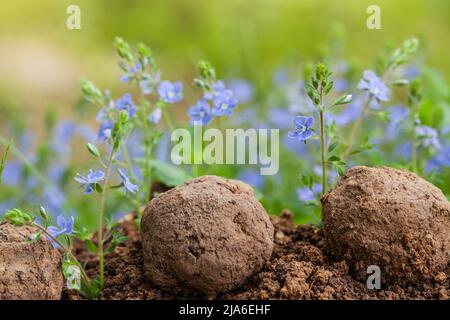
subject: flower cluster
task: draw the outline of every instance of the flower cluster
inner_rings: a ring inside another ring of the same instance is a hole
[[[203,90],[203,96],[198,100],[196,104],[190,107],[187,114],[190,116],[191,124],[198,124],[205,126],[209,124],[213,117],[231,116],[238,103],[238,101],[233,92],[225,87],[224,83],[220,80],[216,80],[216,74],[214,68],[207,62],[201,62],[198,64],[199,74],[199,78],[195,79],[195,83]]]

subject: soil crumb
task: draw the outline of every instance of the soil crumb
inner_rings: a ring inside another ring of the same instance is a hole
[[[271,258],[265,265],[262,270],[237,289],[227,293],[216,295],[188,295],[174,290],[170,292],[161,290],[149,283],[144,274],[142,247],[134,221],[126,220],[119,226],[123,233],[130,238],[127,242],[117,247],[114,252],[106,257],[105,284],[101,299],[260,299],[318,299],[322,300],[331,299],[347,300],[362,299],[449,299],[449,270],[437,273],[431,281],[417,283],[402,287],[398,285],[388,286],[382,286],[381,290],[368,290],[365,282],[357,281],[350,276],[348,264],[343,260],[337,260],[330,255],[327,249],[323,232],[314,226],[308,225],[293,225],[292,220],[292,214],[288,211],[283,211],[279,217],[271,217],[274,227],[274,250]],[[75,247],[75,253],[82,263],[86,264],[88,274],[93,275],[97,274],[98,260],[82,245],[78,243]],[[77,292],[65,289],[63,293],[63,299],[83,299]]]

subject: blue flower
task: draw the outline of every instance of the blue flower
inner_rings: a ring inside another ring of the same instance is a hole
[[[132,98],[130,94],[129,93],[125,93],[122,97],[117,100],[116,101],[116,109],[122,111],[120,110],[124,110],[127,111],[130,118],[134,116],[136,112],[136,108],[132,100]]]
[[[269,110],[268,117],[269,119],[277,129],[286,129],[289,127],[289,123],[292,117],[292,116],[288,110],[284,108],[272,108]]]
[[[82,185],[85,189],[85,194],[90,194],[94,191],[95,185],[99,182],[103,180],[105,175],[103,171],[99,170],[95,171],[91,169],[90,168],[87,175],[83,176],[79,174],[74,178],[77,182],[82,184]]]
[[[441,152],[440,152],[427,162],[425,171],[428,173],[434,170],[434,171],[438,172],[442,171],[442,167],[450,167],[450,146],[447,146],[443,148]]]
[[[264,183],[264,178],[258,171],[254,170],[243,170],[245,171],[241,172],[238,179],[254,187],[259,189],[263,187]]]
[[[174,103],[178,102],[183,99],[183,94],[182,92],[183,86],[181,82],[178,82],[172,83],[169,81],[163,81],[159,84],[158,89],[158,93],[160,97],[161,100],[167,103]]]
[[[55,239],[59,236],[64,234],[69,235],[73,232],[74,226],[74,218],[72,215],[71,217],[67,219],[62,215],[58,215],[57,220],[57,227],[55,226],[49,226],[47,230]],[[52,243],[55,248],[59,247],[58,246],[58,245],[53,239],[49,237],[49,239]]]
[[[149,121],[155,124],[158,124],[160,121],[162,115],[162,111],[161,108],[155,108],[157,109],[153,110],[149,116]]]
[[[416,129],[417,136],[421,138],[423,146],[428,147],[430,147],[436,149],[440,149],[441,145],[438,138],[438,134],[436,130],[430,127],[426,126],[418,126]]]
[[[148,80],[143,80],[140,82],[140,86],[142,93],[145,95],[150,95],[153,89],[151,82]]]
[[[317,195],[321,193],[322,189],[322,188],[321,184],[316,183],[312,185],[312,190],[308,187],[307,186],[299,188],[296,189],[297,196],[300,201],[305,202],[312,201],[316,199]]]
[[[245,103],[250,101],[253,98],[254,94],[254,88],[252,84],[248,81],[241,79],[236,79],[229,82],[228,81],[228,86],[233,93],[234,93],[236,97],[241,103]]]
[[[358,85],[358,89],[369,92],[370,95],[374,97],[378,101],[388,101],[388,89],[383,80],[376,75],[373,71],[367,70],[363,72],[363,76]]]
[[[139,186],[134,184],[130,181],[130,179],[126,174],[125,172],[120,169],[118,169],[118,172],[121,179],[122,179],[123,185],[127,191],[134,194],[135,193],[139,190]]]
[[[238,101],[234,96],[233,92],[229,90],[224,90],[222,91],[217,91],[213,98],[213,111],[212,111],[215,116],[223,116],[221,115],[231,116],[232,113],[238,102]]]
[[[210,122],[212,118],[211,111],[210,107],[207,101],[203,99],[200,99],[196,104],[196,105],[190,107],[188,111],[188,116],[189,114],[191,124],[201,124],[202,126],[206,126]]]
[[[398,125],[401,121],[408,118],[409,116],[409,108],[404,107],[400,106],[393,106],[389,108],[389,115],[390,125],[394,126]]]
[[[134,66],[132,66],[128,69],[128,73],[123,75],[120,77],[120,81],[124,83],[129,82],[133,79],[140,70],[141,69],[141,65],[140,62],[136,62]]]
[[[110,139],[112,136],[112,131],[114,127],[114,123],[110,121],[106,121],[102,123],[101,123],[99,127],[98,134],[98,140],[102,141],[106,141]]]
[[[294,138],[305,142],[312,137],[312,133],[311,126],[312,126],[314,122],[314,118],[310,117],[302,116],[298,116],[294,118],[294,123],[296,127],[295,131],[291,131],[287,134],[290,138]]]

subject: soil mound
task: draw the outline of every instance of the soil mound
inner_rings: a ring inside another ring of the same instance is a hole
[[[213,176],[202,176],[161,194],[152,200],[144,212],[141,225],[141,235],[144,257],[145,270],[151,281],[162,288],[169,290],[173,288],[200,291],[211,294],[230,290],[240,285],[261,269],[270,258],[273,247],[273,227],[268,215],[255,196],[251,187],[239,181]]]
[[[450,259],[450,204],[441,191],[430,183],[410,172],[389,168],[370,168],[361,166],[350,169],[331,191],[322,198],[323,208],[324,231],[328,246],[334,256],[343,257],[355,278],[362,280],[367,277],[366,272],[367,266],[376,265],[381,268],[381,280],[386,283],[404,285],[433,279],[447,269]]]
[[[121,232],[129,237],[128,241],[118,246],[112,254],[106,256],[105,285],[101,299],[172,299],[195,298],[204,299],[208,298],[227,299],[390,299],[448,299],[450,293],[448,277],[450,270],[438,273],[435,278],[428,281],[413,283],[405,286],[393,285],[383,285],[381,290],[368,290],[365,281],[356,281],[349,273],[349,268],[346,262],[330,255],[325,248],[325,239],[322,231],[313,226],[307,225],[300,226],[292,224],[292,213],[285,211],[278,217],[271,217],[275,233],[273,254],[261,271],[246,281],[243,285],[228,293],[216,295],[187,294],[175,288],[169,291],[162,290],[150,283],[144,274],[144,259],[142,253],[142,245],[136,228],[131,217],[120,225]],[[94,277],[98,272],[98,260],[82,243],[75,243],[75,254],[86,266],[88,274]],[[63,293],[63,299],[83,299],[77,292],[65,289]]]
[[[61,256],[59,252],[53,248],[50,242],[44,237],[33,243],[28,242],[30,235],[37,232],[38,230],[27,226],[17,227],[8,223],[0,223],[0,300],[47,300],[60,299],[63,286],[63,276],[60,268],[61,262]]]

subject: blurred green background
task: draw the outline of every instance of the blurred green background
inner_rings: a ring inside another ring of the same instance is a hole
[[[117,65],[117,56],[112,44],[116,36],[122,37],[134,47],[139,41],[151,46],[164,79],[183,81],[185,99],[172,110],[177,119],[187,119],[186,108],[197,100],[199,90],[194,88],[193,79],[196,75],[196,64],[199,59],[207,59],[216,67],[219,79],[244,79],[250,81],[256,90],[251,104],[238,106],[239,112],[250,106],[259,116],[268,114],[271,108],[288,106],[273,97],[281,94],[273,86],[274,73],[281,67],[287,68],[293,80],[303,79],[303,70],[313,61],[329,58],[334,66],[345,60],[356,72],[348,75],[350,91],[355,89],[363,69],[374,69],[374,61],[384,49],[397,47],[406,38],[413,36],[420,39],[420,51],[414,58],[414,65],[423,67],[428,96],[420,111],[423,123],[441,130],[447,125],[450,117],[448,87],[450,66],[448,56],[450,50],[449,35],[450,1],[446,0],[246,0],[162,0],[158,1],[124,0],[17,0],[0,2],[0,132],[9,134],[7,125],[13,117],[23,122],[22,126],[34,136],[46,139],[45,124],[50,122],[47,110],[51,109],[57,120],[68,119],[98,127],[95,121],[96,108],[82,103],[79,78],[89,78],[102,89],[110,88],[116,98],[131,88],[119,81],[121,72]],[[295,188],[299,186],[298,173],[311,170],[311,165],[301,156],[284,153],[282,157],[282,173],[280,181],[269,179],[265,186],[263,203],[271,213],[277,213],[284,208],[292,208],[297,213],[303,213],[304,209],[295,194]],[[86,214],[85,220],[94,225],[94,209],[87,198],[81,198],[81,191],[68,184],[64,190],[68,190],[68,207],[81,208]],[[370,165],[395,165],[398,159],[386,157],[384,153],[373,153],[372,157],[363,154],[356,163]],[[67,7],[75,4],[81,8],[81,30],[70,30],[66,27]],[[369,30],[366,25],[368,5],[377,4],[381,9],[381,30]],[[73,184],[73,175],[85,165],[90,163],[84,151],[70,154],[70,160],[75,166],[66,178]],[[426,177],[449,194],[448,168],[436,178]],[[15,198],[17,204],[31,202],[16,195],[21,193],[9,191],[2,195],[2,200]],[[384,125],[371,120],[374,137],[384,137]],[[223,172],[209,172],[235,177],[238,170],[223,166]],[[403,93],[394,98],[390,105],[408,100]],[[37,146],[37,153],[45,154],[46,148]],[[389,152],[399,149],[400,144],[393,144]],[[74,145],[81,147],[84,141],[78,139]],[[424,162],[435,154],[430,154],[423,158]],[[110,203],[111,208],[116,209],[116,203]],[[406,168],[406,161],[400,161]],[[84,112],[74,113],[84,108]]]
[[[196,60],[208,59],[215,65],[221,78],[245,78],[255,83],[258,91],[264,91],[271,79],[273,69],[289,62],[310,59],[325,49],[325,44],[333,33],[340,35],[346,46],[346,59],[361,61],[364,68],[368,61],[372,61],[383,45],[388,44],[396,45],[404,38],[414,35],[422,39],[422,57],[428,65],[441,71],[447,80],[450,67],[448,59],[450,45],[448,41],[450,2],[446,0],[386,0],[382,1],[350,0],[333,1],[329,0],[225,0],[173,0],[155,1],[133,0],[124,1],[114,0],[40,0],[1,1],[0,8],[0,103],[19,105],[33,113],[32,121],[37,124],[39,111],[51,104],[67,112],[79,96],[79,77],[84,76],[105,87],[118,87],[119,68],[114,68],[116,58],[111,44],[115,36],[122,36],[132,44],[141,41],[152,47],[166,78],[183,80],[187,84],[193,78]],[[381,9],[382,30],[368,30],[366,26],[367,6],[377,4]],[[82,30],[70,30],[66,29],[67,7],[72,4],[80,5]]]

